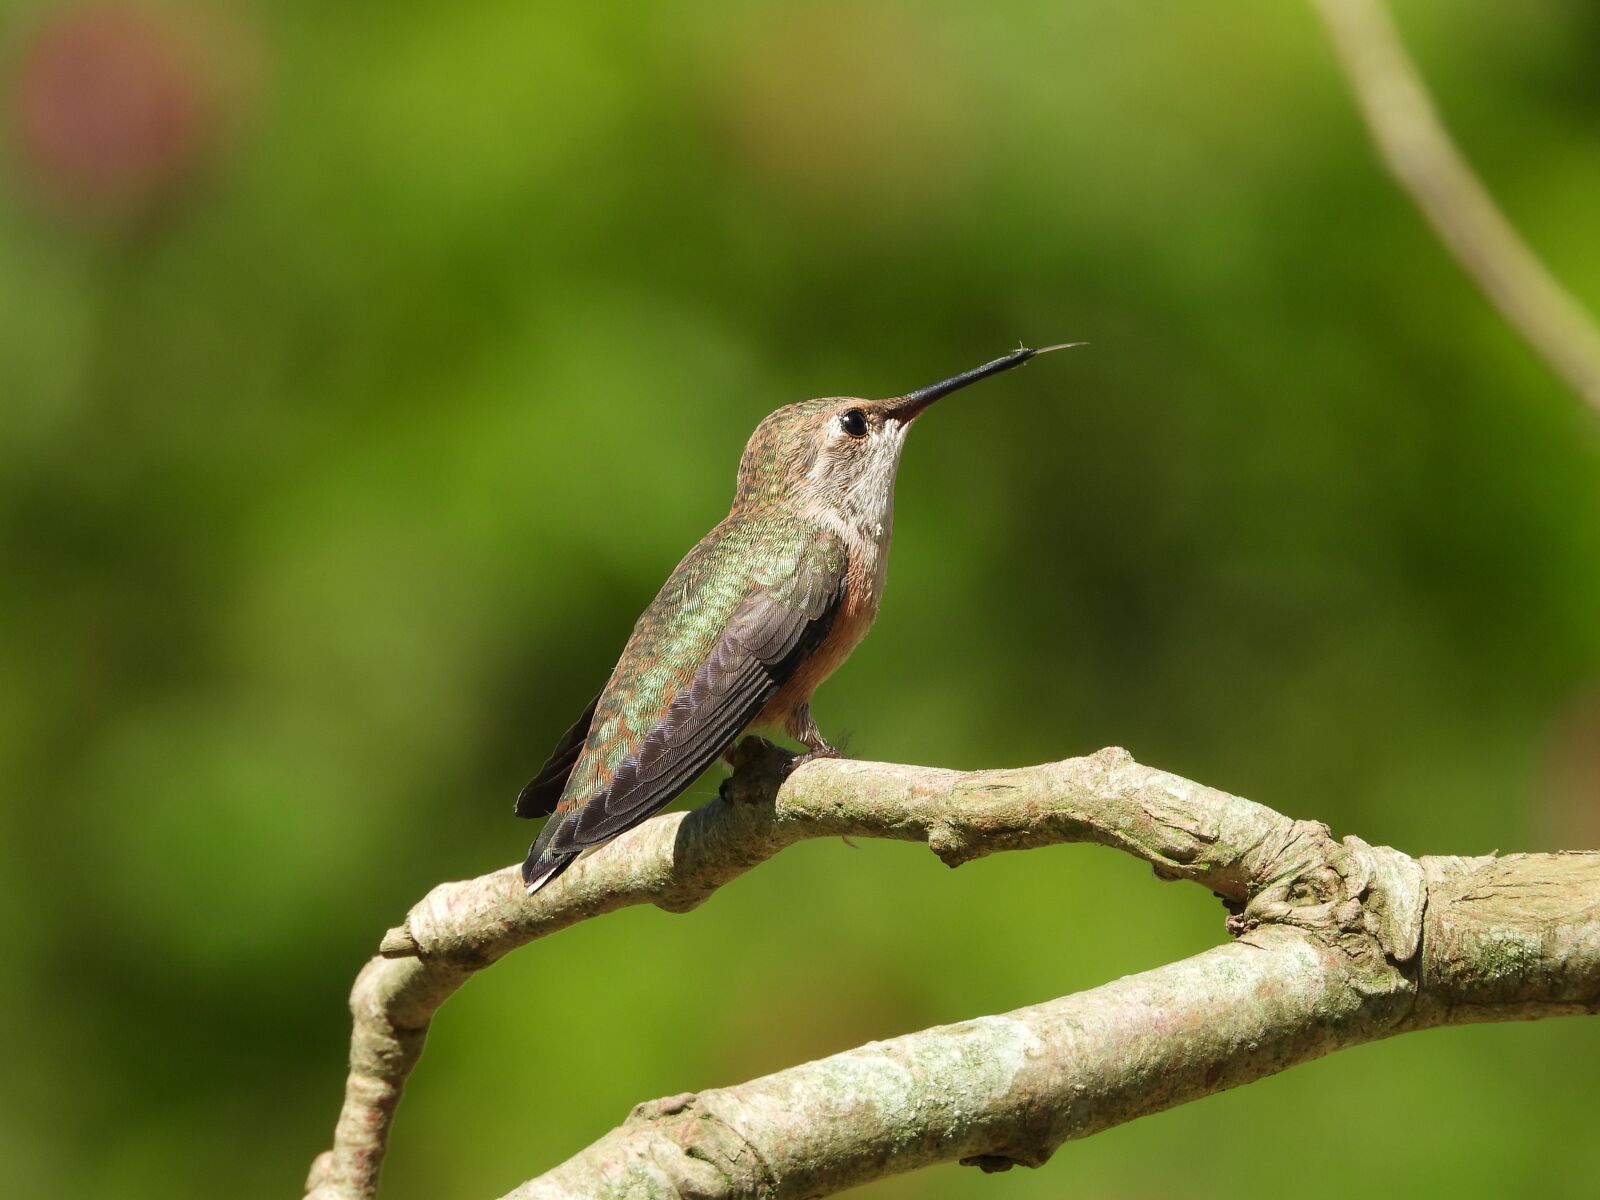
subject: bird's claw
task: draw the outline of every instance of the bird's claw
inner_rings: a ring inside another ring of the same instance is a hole
[[[842,751],[825,743],[820,746],[808,750],[791,758],[785,772],[786,776],[808,763],[816,760],[835,759],[841,759],[845,757]]]

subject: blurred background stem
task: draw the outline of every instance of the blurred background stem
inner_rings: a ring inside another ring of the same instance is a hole
[[[1452,140],[1437,113],[1421,76],[1409,56],[1383,0],[1310,0],[1324,22],[1364,120],[1386,166],[1466,272],[1516,331],[1579,396],[1600,412],[1600,331],[1593,318],[1547,269],[1503,213]]]

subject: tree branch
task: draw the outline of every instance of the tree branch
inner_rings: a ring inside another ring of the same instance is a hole
[[[1568,386],[1600,412],[1600,333],[1590,315],[1547,270],[1503,214],[1448,135],[1382,0],[1311,0],[1328,31],[1367,128],[1388,169],[1454,257],[1500,314]]]
[[[1421,896],[1423,872],[1396,871],[1383,884],[1358,872],[1332,880],[1313,867],[1284,912],[1282,899],[1246,909],[1258,924],[1237,941],[1180,962],[1047,1003],[877,1043],[743,1084],[638,1106],[625,1124],[567,1162],[514,1190],[503,1200],[664,1200],[823,1195],[936,1162],[955,1161],[989,1170],[1041,1165],[1059,1144],[1259,1078],[1352,1045],[1436,1025],[1595,1012],[1600,1006],[1600,854],[1422,860],[1429,892],[1426,921],[1414,906],[1408,910],[1422,955],[1397,962],[1369,927],[1370,908],[1385,887]],[[1349,841],[1339,844],[1347,867],[1384,852]]]
[[[1359,1007],[1330,978],[1308,939],[1281,934],[1265,940],[1281,948],[1267,954],[1237,943],[1075,996],[876,1043],[741,1085],[640,1105],[623,1126],[567,1162],[510,1193],[506,1200],[567,1200],[787,1195],[819,1196],[933,1163],[958,1160],[989,1170],[1042,1165],[1059,1143],[1267,1074],[1277,1062],[1302,1061],[1337,1047],[1326,1028],[1339,1012]],[[1274,1002],[1259,1003],[1269,988]]]
[[[1079,840],[1116,846],[1150,863],[1160,877],[1195,881],[1223,896],[1238,943],[1076,996],[861,1048],[743,1085],[641,1106],[624,1126],[512,1195],[527,1198],[818,1195],[932,1162],[959,1159],[990,1169],[1043,1162],[1059,1142],[1262,1076],[1342,1047],[1426,1025],[1591,1011],[1600,1003],[1600,855],[1415,860],[1213,789],[1137,764],[1121,749],[1026,769],[968,773],[838,760],[812,762],[785,779],[786,754],[752,739],[721,798],[690,813],[660,816],[579,861],[560,881],[529,899],[514,868],[433,889],[390,934],[356,982],[350,1077],[333,1149],[317,1159],[306,1189],[315,1200],[366,1200],[373,1196],[395,1106],[434,1012],[472,973],[522,944],[589,917],[639,902],[683,912],[776,851],[803,838],[842,835],[924,841],[950,866],[999,850]]]

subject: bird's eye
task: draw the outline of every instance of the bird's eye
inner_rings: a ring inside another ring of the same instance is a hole
[[[844,412],[839,419],[841,429],[849,436],[853,438],[860,438],[865,436],[868,430],[866,415],[859,409],[851,409]]]

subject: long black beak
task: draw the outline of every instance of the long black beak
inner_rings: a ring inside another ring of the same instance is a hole
[[[1081,342],[1054,345],[1037,349],[1021,348],[1006,355],[939,382],[908,393],[885,406],[884,414],[907,424],[936,400],[979,381],[1021,365],[1038,355],[1087,344]]]

